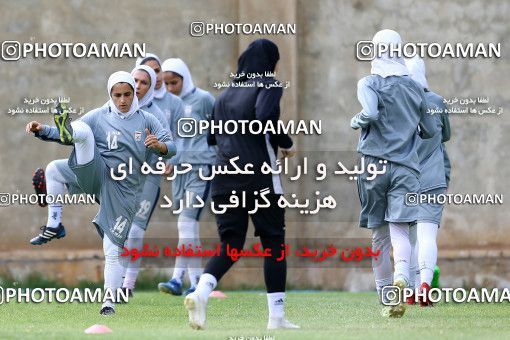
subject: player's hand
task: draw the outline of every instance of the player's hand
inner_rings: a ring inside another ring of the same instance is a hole
[[[281,151],[284,158],[290,158],[294,156],[296,152],[294,146],[293,146],[289,149],[282,149]]]
[[[32,133],[39,132],[43,130],[43,125],[36,121],[30,121],[26,126],[26,132],[28,133]]]
[[[145,131],[147,136],[144,145],[148,148],[158,149],[159,151],[159,144],[160,144],[156,136],[152,134],[151,134],[150,130],[146,128]]]
[[[170,176],[173,172],[174,168],[173,164],[166,164],[165,171],[163,174],[163,176]]]
[[[354,116],[351,120],[350,125],[352,129],[356,130],[360,128],[360,126],[357,120],[357,116]]]
[[[146,128],[145,131],[147,135],[144,145],[148,148],[154,149],[158,151],[162,154],[166,154],[167,153],[167,149],[166,144],[159,142],[156,136],[152,134],[151,134],[150,130]]]

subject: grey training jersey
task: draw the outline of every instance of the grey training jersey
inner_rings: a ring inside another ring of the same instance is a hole
[[[361,153],[390,161],[402,165],[419,172],[419,162],[417,149],[420,139],[418,126],[420,126],[423,136],[428,138],[433,135],[436,128],[430,114],[426,114],[427,108],[423,90],[409,76],[391,76],[384,78],[378,75],[370,75],[360,80],[358,90],[374,91],[377,95],[376,117],[368,117],[369,121],[368,125],[362,129],[357,150]]]
[[[177,131],[177,135],[175,141],[178,152],[176,157],[171,161],[175,164],[183,163],[198,164],[214,164],[216,157],[216,148],[207,144],[207,131],[201,134],[197,134],[191,137],[183,137],[183,131]],[[192,118],[196,121],[205,120],[210,120],[214,106],[214,97],[208,92],[195,87],[192,91],[182,98],[183,104],[183,110],[182,117],[174,117],[176,122],[182,118]]]
[[[440,110],[441,113],[434,113],[433,116],[437,129],[434,135],[429,139],[419,140],[417,151],[420,163],[420,187],[422,192],[439,188],[443,188],[447,187],[445,158],[447,158],[446,151],[442,143],[450,139],[450,127],[445,105],[442,97],[431,91],[426,91],[425,94],[428,109],[433,110]]]
[[[171,136],[169,132],[169,126],[168,121],[165,116],[162,110],[160,110],[158,106],[152,102],[140,108],[145,111],[150,113],[156,117],[163,127],[169,134]],[[146,175],[146,181],[150,181],[158,186],[160,185],[162,176],[157,174]],[[148,163],[152,168],[156,170],[156,164],[158,161],[159,156],[155,154],[152,154]]]
[[[153,102],[163,113],[167,121],[167,124],[172,135],[174,142],[176,142],[179,137],[177,133],[178,120],[184,115],[184,108],[182,100],[178,97],[168,92],[161,98],[154,98]],[[178,159],[178,154],[169,161],[173,164],[179,164]],[[179,152],[179,148],[177,151]]]
[[[122,118],[105,106],[91,111],[81,118],[91,129],[94,137],[95,145],[93,160],[83,165],[77,163],[74,148],[69,159],[68,165],[75,175],[75,181],[71,182],[74,191],[95,194],[100,200],[100,209],[93,221],[102,235],[106,234],[113,243],[122,248],[128,234],[145,181],[145,176],[141,176],[141,166],[144,161],[149,161],[150,156],[156,151],[146,148],[144,142],[146,138],[145,129],[149,129],[152,134],[156,135],[159,141],[165,143],[168,149],[167,154],[161,156],[165,158],[171,158],[175,153],[175,147],[171,140],[170,135],[153,115],[142,110],[138,110],[128,118]],[[44,126],[43,130],[35,135],[44,140],[58,141],[59,134],[56,127]],[[124,166],[123,170],[128,171],[123,179],[119,178],[122,173],[118,171],[119,165]],[[113,177],[111,173],[113,168]]]
[[[157,119],[151,114],[140,109],[127,118],[123,119],[113,112],[106,106],[90,111],[82,117],[80,119],[90,127],[93,133],[96,145],[100,154],[104,160],[108,168],[115,170],[116,177],[121,175],[117,170],[120,164],[129,164],[130,156],[132,160],[131,166],[132,174],[128,174],[126,179],[117,181],[123,190],[138,192],[143,184],[141,173],[141,166],[152,154],[157,152],[145,147],[144,143],[147,135],[145,129],[149,129],[159,140],[167,145],[168,151],[167,155],[157,155],[166,158],[171,158],[175,153],[175,146],[171,139],[168,131],[164,129]],[[39,135],[44,139],[59,140],[59,135],[56,127],[45,126]]]

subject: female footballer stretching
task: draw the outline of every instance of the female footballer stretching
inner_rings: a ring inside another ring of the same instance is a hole
[[[144,184],[144,176],[141,176],[141,165],[154,152],[163,157],[168,158],[174,155],[176,151],[168,133],[153,115],[139,109],[135,91],[135,82],[129,73],[120,71],[110,75],[107,88],[110,99],[107,105],[90,111],[79,120],[71,123],[67,108],[60,104],[54,118],[57,127],[52,127],[33,121],[27,124],[26,131],[35,133],[37,138],[74,146],[68,161],[68,166],[74,174],[74,188],[88,194],[93,194],[99,197],[100,209],[93,222],[103,238],[105,289],[115,290],[121,287],[125,269],[120,260],[120,255],[136,211],[137,197]],[[57,228],[45,226],[42,233],[35,239],[45,240],[39,243],[32,239],[32,244],[42,244],[58,236],[64,227],[60,224]],[[113,301],[106,301],[103,305],[100,314],[105,315],[115,314]]]

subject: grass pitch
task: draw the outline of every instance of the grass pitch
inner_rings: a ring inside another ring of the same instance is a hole
[[[410,305],[402,319],[385,319],[380,314],[381,308],[374,293],[320,292],[291,292],[287,294],[286,315],[290,321],[301,326],[301,330],[282,330],[270,332],[266,330],[267,316],[266,295],[262,292],[226,292],[228,298],[222,300],[211,298],[208,310],[207,331],[196,331],[189,328],[187,313],[183,306],[183,298],[148,291],[137,292],[127,305],[117,305],[115,317],[104,317],[99,315],[100,304],[59,304],[55,303],[29,304],[8,303],[0,306],[0,339],[83,339],[98,338],[121,339],[227,339],[231,338],[242,339],[292,339],[410,339],[418,338],[453,339],[480,338],[487,339],[510,338],[510,304],[439,304],[433,308],[422,308]],[[104,335],[86,335],[83,330],[94,324],[105,324],[114,332]]]

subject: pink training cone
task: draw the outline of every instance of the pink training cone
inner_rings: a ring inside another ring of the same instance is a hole
[[[104,325],[102,325],[96,324],[88,328],[84,331],[87,334],[100,334],[111,333],[112,331],[110,328]]]
[[[210,297],[218,298],[222,299],[227,298],[227,295],[220,291],[214,290],[216,291],[211,292],[209,296]]]

